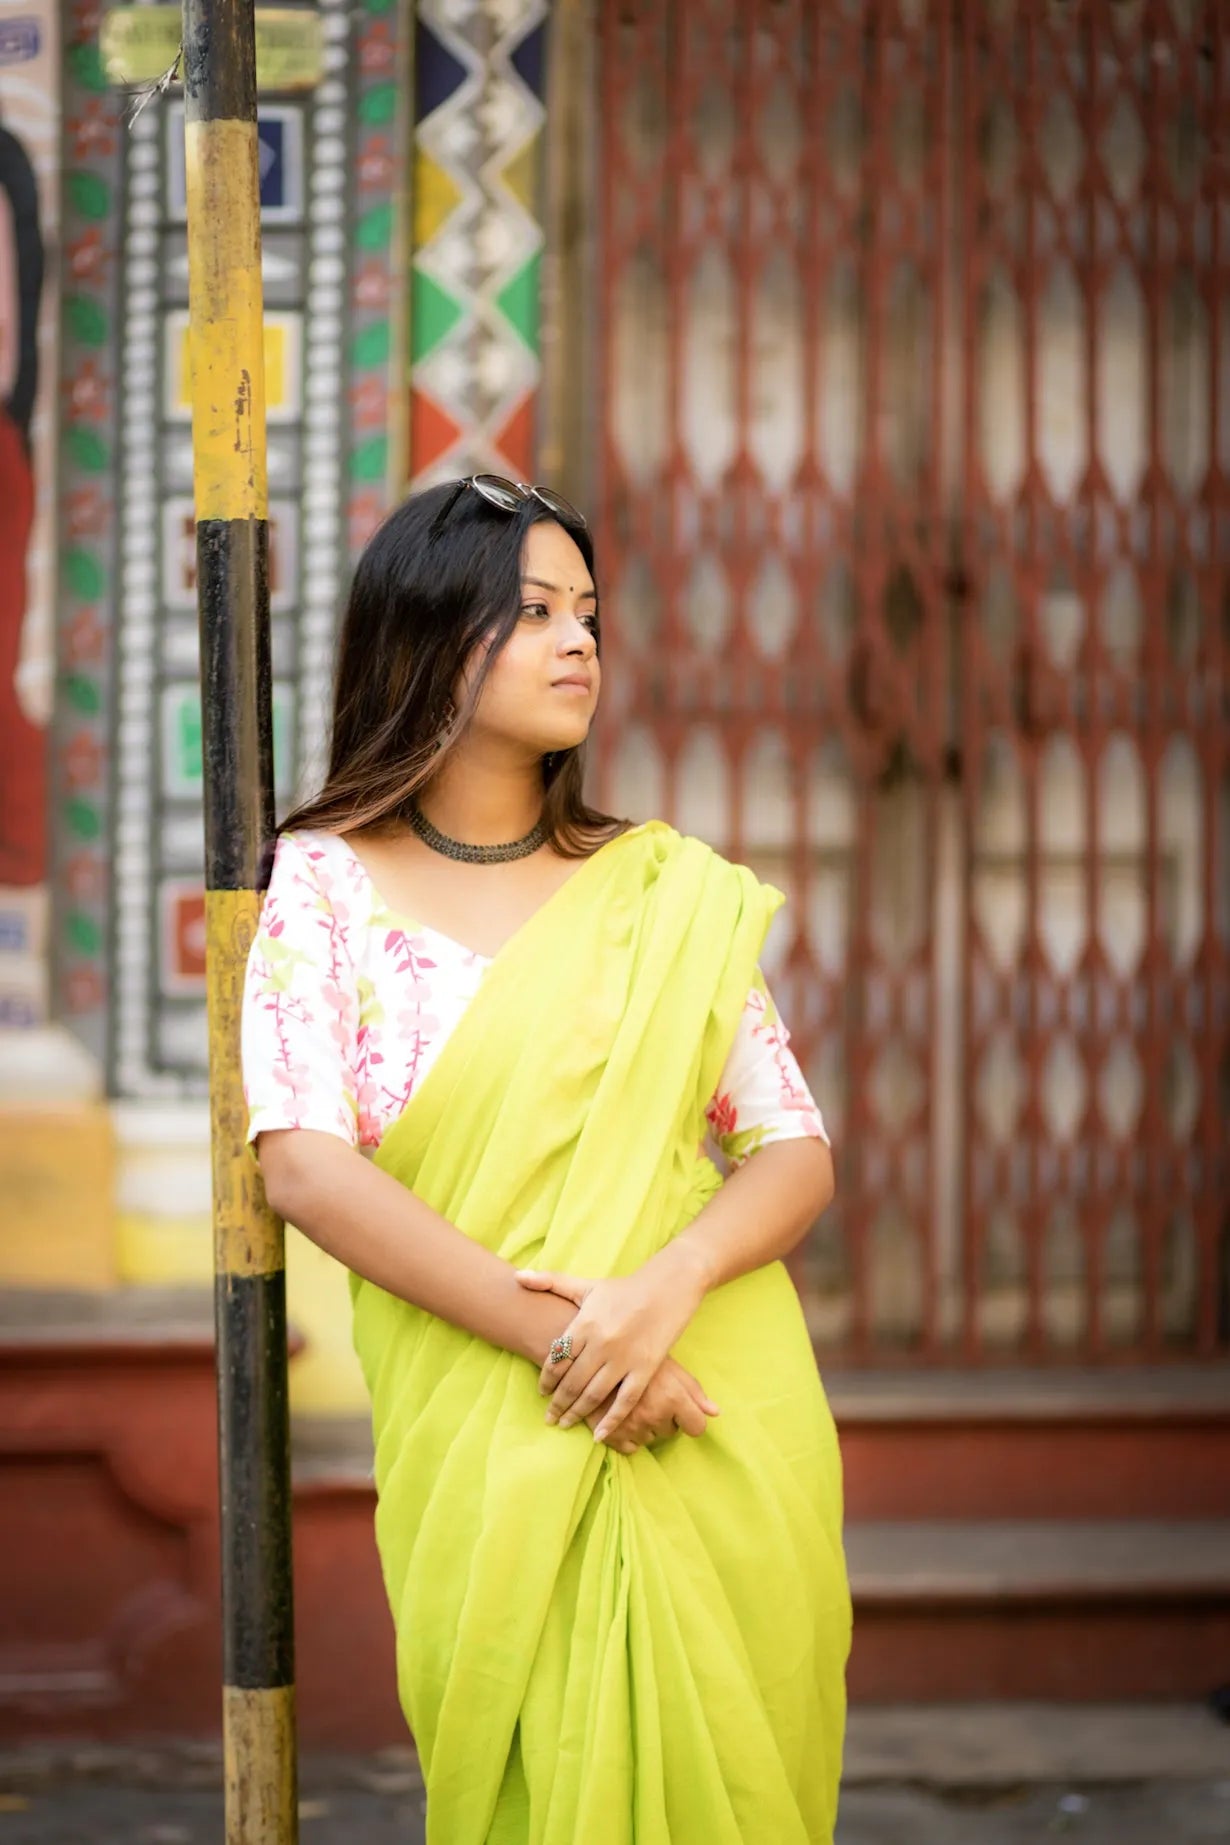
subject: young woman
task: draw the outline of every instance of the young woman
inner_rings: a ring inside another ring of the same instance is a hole
[[[582,798],[583,747],[600,697],[599,622],[591,543],[582,516],[550,491],[482,475],[417,494],[391,515],[360,559],[340,642],[330,760],[322,793],[286,818],[248,967],[242,1050],[250,1132],[271,1204],[350,1269],[356,1344],[374,1406],[378,1545],[395,1625],[400,1696],[423,1763],[431,1845],[817,1845],[833,1836],[851,1616],[842,1553],[839,1448],[798,1300],[782,1262],[834,1191],[828,1140],[758,966],[763,937],[783,894],[657,819],[631,825],[591,809]],[[731,1167],[725,1180],[703,1150],[708,1127]]]

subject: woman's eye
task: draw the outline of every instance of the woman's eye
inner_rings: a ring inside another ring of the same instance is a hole
[[[548,616],[549,612],[545,604],[540,604],[523,605],[521,611],[521,615],[531,615],[540,614],[544,616]]]
[[[588,628],[590,632],[596,634],[599,629],[599,618],[596,612],[590,612],[579,617]]]

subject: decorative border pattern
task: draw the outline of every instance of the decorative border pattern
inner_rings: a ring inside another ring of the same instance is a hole
[[[159,437],[158,356],[161,345],[158,248],[160,223],[159,112],[147,106],[129,128],[124,243],[122,397],[123,412],[120,511],[122,566],[117,656],[118,692],[115,735],[114,972],[114,1076],[121,1095],[178,1095],[183,1087],[177,1075],[154,1071],[150,1054],[151,1005],[157,974],[157,934],[152,902],[157,804],[153,774],[158,664],[154,639],[159,605],[157,552],[150,539],[150,517],[159,500]]]
[[[303,449],[301,608],[297,668],[297,762],[300,787],[313,783],[323,767],[334,630],[341,573],[341,473],[345,323],[347,296],[347,120],[350,91],[347,81],[349,25],[345,0],[321,0],[326,75],[316,93],[309,147],[311,163],[308,191],[308,284],[306,314]]]
[[[108,873],[110,656],[115,597],[117,455],[116,332],[121,137],[120,100],[109,91],[98,57],[98,0],[68,0],[62,19],[62,175],[60,301],[61,422],[59,464],[57,692],[52,734],[52,1008],[101,1062],[106,1054],[110,882]]]
[[[349,388],[348,405],[350,428],[347,545],[350,560],[357,557],[401,489],[405,473],[401,429],[404,424],[405,368],[400,361],[404,315],[404,231],[402,213],[409,101],[406,74],[411,0],[367,0],[356,16],[354,142],[351,240]]]

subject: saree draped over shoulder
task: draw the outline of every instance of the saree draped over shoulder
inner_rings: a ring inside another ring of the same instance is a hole
[[[836,1437],[798,1299],[785,1267],[777,1261],[711,1293],[673,1352],[722,1407],[700,1439],[681,1435],[627,1457],[594,1442],[588,1426],[548,1427],[533,1365],[353,1277],[354,1338],[374,1405],[378,1545],[397,1636],[398,1690],[425,1772],[429,1845],[823,1845],[832,1838],[842,1746],[850,1609],[841,1545],[841,1476]],[[659,821],[616,837],[584,863],[495,957],[480,988],[404,1112],[385,1134],[375,1161],[463,1231],[511,1262],[597,1278],[632,1272],[689,1222],[723,1182],[702,1152],[704,1106],[720,1073],[780,891]]]

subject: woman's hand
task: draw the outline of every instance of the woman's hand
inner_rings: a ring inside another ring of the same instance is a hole
[[[695,1378],[673,1358],[668,1357],[650,1381],[636,1408],[615,1432],[605,1437],[605,1444],[626,1455],[634,1454],[639,1448],[681,1433],[697,1438],[705,1432],[709,1418],[721,1414],[718,1406],[709,1398]],[[585,1419],[595,1431],[615,1400],[614,1393]]]
[[[701,1303],[705,1289],[699,1269],[685,1258],[668,1262],[669,1247],[631,1276],[593,1282],[557,1274],[519,1269],[517,1279],[527,1288],[556,1292],[575,1301],[580,1311],[566,1330],[573,1344],[567,1367],[545,1363],[540,1376],[540,1389],[554,1391],[546,1419],[565,1427],[586,1419],[615,1393],[595,1432],[595,1439],[604,1440],[622,1426]]]

